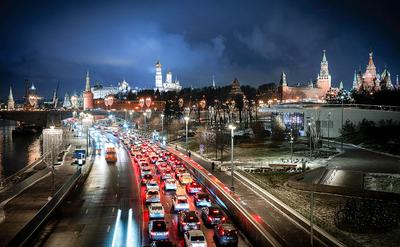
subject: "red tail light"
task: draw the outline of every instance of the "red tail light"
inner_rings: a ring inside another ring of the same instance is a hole
[[[197,223],[199,226],[200,222],[200,221],[198,221]]]
[[[183,222],[180,224],[185,225],[186,225],[186,222]]]
[[[225,221],[225,217],[221,217],[223,218],[220,220]]]
[[[212,221],[212,219],[209,215],[208,217],[208,221]]]

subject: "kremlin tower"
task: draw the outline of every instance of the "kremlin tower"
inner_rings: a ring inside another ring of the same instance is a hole
[[[11,86],[10,89],[8,98],[8,102],[7,107],[8,105],[8,110],[14,110],[15,108],[15,104],[12,91]]]
[[[327,59],[326,58],[326,52],[327,51],[323,50],[323,57],[321,63],[320,72],[317,77],[317,81],[316,86],[326,92],[331,88],[331,75],[329,74],[328,63]]]
[[[94,108],[93,106],[94,102],[93,100],[94,96],[91,90],[90,83],[89,71],[88,73],[87,71],[86,80],[86,85],[85,90],[83,93],[83,109],[85,110],[89,110]]]

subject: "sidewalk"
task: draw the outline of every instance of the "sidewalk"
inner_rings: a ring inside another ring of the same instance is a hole
[[[0,206],[4,206],[2,208],[4,218],[2,222],[0,222],[0,246],[2,246],[9,242],[36,214],[48,201],[53,192],[53,178],[50,167],[46,167],[20,183],[15,185],[20,187],[18,191],[17,188],[8,188],[1,196]],[[60,189],[63,185],[76,171],[76,166],[71,165],[72,159],[72,154],[68,153],[65,158],[63,164],[54,167],[54,192]],[[70,139],[69,142],[79,143]],[[70,150],[74,150],[74,146],[72,146]]]
[[[240,198],[241,202],[255,212],[260,219],[267,225],[265,226],[275,232],[275,234],[281,238],[280,242],[285,246],[310,246],[310,240],[309,229],[304,228],[287,216],[264,196],[259,193],[259,192],[242,181],[235,175],[234,185],[235,187],[235,192]],[[211,162],[205,160],[196,153],[192,152],[191,158],[202,166],[215,176],[229,188],[231,184],[231,177],[230,172],[212,171],[211,168]],[[317,239],[314,239],[314,246],[324,246],[326,245]],[[185,154],[188,154],[185,150],[179,147],[178,150]]]

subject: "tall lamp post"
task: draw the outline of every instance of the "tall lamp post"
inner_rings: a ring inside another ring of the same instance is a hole
[[[231,190],[234,191],[234,169],[233,156],[234,140],[234,131],[236,128],[237,127],[232,124],[229,124],[228,128],[231,130]]]
[[[164,115],[162,112],[160,116],[161,118],[161,134],[163,137],[164,133],[164,123],[163,125],[164,119]]]
[[[309,132],[309,150],[310,148],[309,154],[310,160],[311,158],[312,151],[311,138],[311,119],[309,123],[308,122]]]
[[[342,94],[341,99],[341,107],[342,105],[341,110],[341,128],[343,132],[343,127],[344,123],[343,122],[344,118],[343,120],[344,110],[344,97]],[[341,142],[341,150],[343,153],[343,137],[342,135]]]
[[[292,163],[293,161],[293,143],[294,139],[293,136],[292,129],[290,129],[290,143],[289,141],[290,145],[291,155],[290,159]]]
[[[144,122],[144,131],[146,134],[147,125],[147,121],[146,123],[147,119],[146,120],[147,116],[147,112],[143,112]]]
[[[328,112],[328,116],[327,127],[328,143],[328,148],[330,148],[330,122],[331,112]]]
[[[186,125],[186,142],[185,140],[186,144],[186,152],[188,149],[188,128],[189,116],[185,116],[184,118]]]

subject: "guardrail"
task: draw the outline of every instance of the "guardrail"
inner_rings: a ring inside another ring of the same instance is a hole
[[[190,158],[184,162],[188,164],[188,169],[197,179],[199,183],[203,184],[216,199],[219,205],[225,208],[225,209],[233,220],[239,225],[241,230],[246,234],[247,238],[251,241],[254,246],[280,246],[283,244],[279,242],[279,236],[271,229],[266,229],[265,224],[258,219],[256,219],[256,214],[250,209],[240,204],[240,198],[233,194],[231,192],[223,183],[201,166]],[[170,152],[175,154],[179,159],[188,158],[188,157],[170,147],[162,146]]]
[[[54,211],[61,203],[72,189],[74,188],[76,184],[79,180],[81,176],[81,169],[78,169],[69,179],[56,193],[51,200],[46,203],[33,218],[33,219],[28,222],[6,246],[23,246],[27,245],[32,238],[46,221]]]

